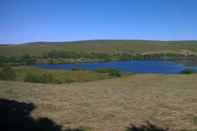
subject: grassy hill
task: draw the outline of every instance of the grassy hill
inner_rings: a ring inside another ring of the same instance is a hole
[[[0,46],[0,56],[20,56],[25,54],[29,54],[32,56],[42,56],[43,54],[53,50],[67,51],[80,52],[86,52],[84,53],[90,52],[103,53],[110,54],[122,52],[135,53],[140,53],[144,54],[153,53],[163,53],[167,52],[174,53],[188,53],[197,54],[197,41],[154,41],[134,40],[89,40],[91,41],[87,41],[65,42],[37,42],[29,43],[14,45],[4,45]]]
[[[16,71],[16,81],[0,81],[0,104],[4,100],[11,100],[28,103],[30,102],[34,104],[35,108],[31,114],[31,115],[35,120],[39,120],[39,118],[48,118],[64,128],[74,128],[72,129],[83,127],[89,131],[126,131],[126,128],[132,123],[136,125],[140,125],[144,123],[144,121],[149,121],[160,127],[169,128],[175,131],[196,131],[197,127],[197,96],[196,98],[197,87],[196,74],[186,75],[123,75],[121,78],[107,79],[112,77],[107,74],[101,74],[98,72],[80,71],[68,71],[64,72],[60,71],[47,71],[39,70],[28,67],[18,67],[13,67]],[[22,57],[25,53],[40,59],[45,59],[42,54],[55,50],[72,52],[90,52],[110,54],[123,53],[138,53],[142,54],[161,53],[182,53],[197,54],[197,41],[151,41],[107,40],[100,40],[98,41],[59,42],[38,42],[15,45],[4,45],[0,46],[0,56],[7,56]],[[39,76],[38,78],[46,78],[55,81],[51,78],[59,79],[62,84],[42,84],[28,83],[27,82],[32,76],[32,72]],[[26,72],[30,72],[30,76],[23,80]],[[23,57],[21,61],[35,58]],[[38,73],[44,73],[40,77]],[[68,82],[67,78],[70,84],[63,84]],[[11,62],[13,58],[9,58]],[[78,82],[76,83],[70,83],[71,82]]]

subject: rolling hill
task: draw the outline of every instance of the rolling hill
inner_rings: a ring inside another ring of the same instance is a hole
[[[77,52],[91,52],[102,53],[111,54],[120,52],[137,53],[143,54],[156,53],[163,53],[167,52],[174,53],[184,53],[197,54],[197,41],[156,41],[136,40],[91,40],[87,41],[83,41],[65,42],[33,42],[29,43],[13,45],[1,45],[0,48],[0,56],[20,56],[26,54],[28,54],[32,56],[42,56],[43,54],[48,52],[52,50],[68,51]]]

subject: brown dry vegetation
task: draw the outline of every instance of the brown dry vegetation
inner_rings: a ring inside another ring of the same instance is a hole
[[[197,125],[194,121],[197,115],[197,80],[196,82],[197,75],[136,75],[113,79],[91,82],[59,85],[37,84],[18,82],[10,82],[0,81],[0,98],[10,99],[20,101],[29,102],[33,102],[37,107],[32,114],[34,118],[47,117],[53,120],[65,128],[71,127],[72,128],[84,127],[89,129],[92,131],[123,131],[131,122],[137,125],[142,123],[147,120],[162,127],[168,127],[175,130],[184,129],[196,129]]]

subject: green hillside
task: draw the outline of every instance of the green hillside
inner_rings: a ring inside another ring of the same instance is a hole
[[[87,41],[65,42],[38,42],[22,44],[12,45],[4,45],[0,46],[0,56],[21,56],[25,54],[28,54],[32,56],[42,56],[43,54],[53,50],[69,51],[76,52],[83,52],[87,53],[90,52],[103,53],[110,54],[126,52],[127,53],[138,53],[142,54],[157,53],[164,53],[168,52],[173,53],[187,53],[196,54],[197,52],[197,41],[153,41],[131,40],[93,40],[91,41]]]

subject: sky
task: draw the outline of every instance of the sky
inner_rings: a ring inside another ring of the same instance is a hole
[[[42,41],[70,41],[83,40],[106,39],[132,39],[155,40],[197,40],[197,0],[0,0],[0,44],[8,44],[29,42]]]

